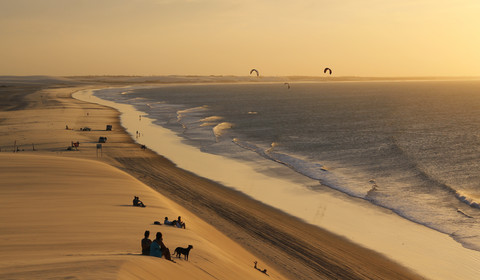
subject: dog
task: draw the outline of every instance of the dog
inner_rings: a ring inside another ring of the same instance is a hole
[[[190,251],[193,247],[192,245],[188,245],[188,248],[177,247],[174,252],[179,259],[183,253],[184,256],[184,259],[187,260],[188,260],[189,253]]]

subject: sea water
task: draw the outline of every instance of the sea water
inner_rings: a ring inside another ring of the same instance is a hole
[[[320,192],[328,188],[388,209],[409,220],[447,234],[468,248],[480,250],[480,81],[404,81],[400,82],[346,82],[290,83],[290,89],[281,83],[166,85],[156,87],[98,90],[94,94],[103,99],[132,105],[146,117],[153,119],[155,124],[171,130],[184,139],[184,143],[194,146],[203,152],[245,161],[268,160],[272,166],[281,165],[317,183],[303,186],[311,190]],[[263,168],[258,171],[273,177],[286,174],[275,174],[276,168]]]

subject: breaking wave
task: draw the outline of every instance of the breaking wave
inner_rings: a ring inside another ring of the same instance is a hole
[[[187,109],[177,111],[177,121],[180,122],[187,116],[190,114],[195,113],[197,113],[205,111],[205,110],[209,107],[204,105],[204,106],[195,107]]]
[[[229,122],[223,122],[217,125],[213,128],[213,132],[215,136],[217,143],[219,139],[225,132],[225,131],[231,129],[233,126],[233,124]]]
[[[371,190],[371,185],[366,184],[365,186],[361,186],[357,188],[352,188],[352,186],[342,179],[338,174],[334,174],[328,170],[326,166],[318,162],[314,162],[284,153],[273,151],[279,145],[275,142],[271,143],[270,147],[265,149],[246,141],[242,141],[237,138],[233,138],[233,143],[242,148],[252,151],[265,158],[284,165],[297,172],[307,177],[318,181],[322,184],[331,188],[338,190],[355,197],[364,198],[367,196],[369,190]],[[350,188],[345,187],[350,185]]]
[[[480,209],[480,202],[479,200],[464,192],[460,191],[456,191],[455,194],[455,195],[457,198],[458,199],[471,207]]]

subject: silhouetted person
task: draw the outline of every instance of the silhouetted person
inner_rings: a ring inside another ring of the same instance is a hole
[[[263,273],[269,276],[267,273],[267,269],[262,270],[257,267],[257,261],[254,261],[254,268]]]
[[[185,223],[181,220],[181,216],[178,216],[178,220],[176,222],[177,227],[182,228],[184,228],[185,230],[186,226]]]
[[[133,206],[145,207],[145,206],[142,201],[139,200],[139,198],[140,197],[134,196],[133,202]]]
[[[149,235],[150,233],[147,229],[144,234],[144,240],[143,238],[141,242],[142,250],[142,255],[150,255],[150,247],[152,243],[153,242],[149,239]]]
[[[168,217],[165,217],[164,222],[165,225],[173,225],[173,222],[168,220]]]
[[[173,261],[171,258],[169,249],[164,245],[163,240],[162,234],[161,232],[157,232],[156,234],[156,238],[152,243],[150,246],[150,256],[153,256],[161,258],[163,256],[165,256],[165,259],[172,261]]]

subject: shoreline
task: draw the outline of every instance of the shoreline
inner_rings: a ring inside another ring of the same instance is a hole
[[[126,171],[155,190],[181,205],[241,245],[260,259],[266,260],[266,264],[291,279],[315,279],[319,277],[349,279],[421,279],[423,278],[377,253],[354,244],[343,238],[311,225],[306,224],[298,219],[256,201],[238,192],[224,187],[205,178],[200,178],[192,173],[178,168],[171,161],[148,150],[140,152],[140,148],[120,126],[119,113],[113,109],[76,100],[70,97],[75,88],[69,88],[61,90],[52,88],[26,96],[31,108],[35,106],[50,116],[48,126],[59,127],[53,130],[63,134],[67,133],[66,139],[77,137],[83,139],[80,151],[72,153],[65,152],[64,147],[60,140],[50,141],[50,131],[38,131],[44,135],[36,140],[37,154],[54,154],[63,158],[76,157],[97,160]],[[105,145],[102,158],[96,158],[94,144],[102,132],[98,130],[88,133],[64,130],[65,122],[77,129],[98,118],[107,118],[109,123],[114,125],[114,132]],[[66,120],[60,115],[67,110],[77,110],[85,115]],[[25,146],[30,140],[30,131],[19,131],[16,135],[23,139]],[[10,140],[6,138],[1,147],[10,145]],[[38,97],[48,92],[48,100]],[[37,116],[25,112],[33,121]]]
[[[342,236],[366,248],[370,248],[411,269],[433,279],[454,279],[451,277],[460,277],[457,279],[475,279],[475,274],[470,274],[466,271],[475,266],[475,259],[479,257],[479,252],[467,249],[447,235],[407,220],[382,207],[370,205],[368,202],[360,201],[345,194],[338,195],[335,190],[319,192],[306,193],[295,205],[306,199],[317,199],[324,202],[322,217],[317,222],[307,217],[306,222]],[[157,132],[153,138],[166,139],[162,144],[164,151],[155,150],[161,155],[171,159],[182,168],[188,170],[205,178],[209,178],[242,193],[271,207],[278,208],[285,213],[285,201],[277,202],[269,200],[264,191],[259,193],[241,187],[242,183],[236,184],[224,178],[233,175],[226,172],[207,173],[201,166],[192,166],[191,162],[209,162],[209,167],[212,163],[211,156],[203,153],[203,157],[190,146],[183,144],[178,147],[171,142],[181,142],[181,138],[176,139],[173,132],[163,129],[168,132]],[[130,114],[126,117],[121,116],[122,121],[129,129],[133,139],[138,114],[142,112],[133,109],[123,104],[109,104],[110,101],[97,100],[100,104],[119,109],[122,114]],[[211,169],[224,171],[221,165],[235,166],[230,160],[223,158]],[[305,218],[310,210],[304,212],[286,211],[287,215]],[[139,143],[151,147],[155,146],[155,141],[149,141],[147,137],[142,136]],[[253,176],[265,185],[269,184],[266,179],[258,179],[254,173]],[[430,257],[430,260],[424,259],[420,264],[418,256]],[[150,123],[143,127],[148,127],[151,134],[154,126]],[[216,173],[227,173],[224,177],[216,177]],[[425,252],[432,252],[438,250],[437,255],[433,256]],[[142,122],[152,122],[146,117],[142,117]],[[238,177],[247,176],[252,177],[252,173],[246,173]],[[267,194],[278,190],[278,188],[272,188]],[[236,171],[245,169],[236,165]],[[182,156],[179,149],[188,154]],[[236,177],[237,183],[242,181]],[[440,265],[442,269],[436,269]],[[440,249],[436,248],[440,245]]]

